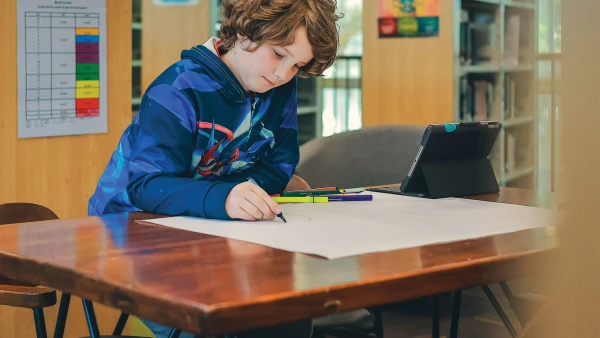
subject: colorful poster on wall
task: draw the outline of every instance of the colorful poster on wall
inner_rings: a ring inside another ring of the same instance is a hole
[[[435,37],[439,36],[439,0],[378,0],[378,30],[380,38],[407,37]]]

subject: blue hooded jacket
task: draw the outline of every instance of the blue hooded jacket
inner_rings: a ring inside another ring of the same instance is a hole
[[[182,52],[180,61],[169,67],[149,86],[142,99],[140,110],[135,120],[124,132],[89,202],[88,215],[98,215],[142,210],[167,215],[184,215],[207,218],[229,219],[225,209],[225,201],[233,186],[252,177],[268,194],[281,193],[291,178],[299,159],[297,136],[297,100],[295,79],[285,84],[251,98],[228,68],[214,52],[210,42]]]

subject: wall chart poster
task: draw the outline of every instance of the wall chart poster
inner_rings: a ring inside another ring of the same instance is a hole
[[[18,138],[24,138],[101,133],[107,133],[107,92],[106,31],[106,0],[71,0],[67,1],[45,0],[18,0],[17,6],[18,44]]]
[[[380,38],[407,37],[435,37],[439,36],[439,0],[378,0],[378,30]]]

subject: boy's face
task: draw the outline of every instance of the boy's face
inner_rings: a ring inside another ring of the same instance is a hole
[[[294,43],[287,46],[278,46],[264,43],[257,49],[253,52],[247,52],[242,47],[247,47],[251,42],[238,34],[238,42],[234,48],[224,56],[224,60],[246,91],[250,92],[263,93],[273,88],[286,83],[292,79],[296,74],[299,68],[311,61],[313,57],[312,48],[308,40],[305,26],[296,29]]]

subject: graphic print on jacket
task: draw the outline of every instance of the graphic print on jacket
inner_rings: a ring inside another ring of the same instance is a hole
[[[217,176],[247,169],[254,166],[255,162],[275,146],[275,141],[273,132],[264,127],[259,118],[254,118],[254,113],[256,105],[256,100],[243,122],[234,132],[225,127],[212,122],[198,122],[198,144],[196,149],[204,149],[204,152],[199,154],[195,153],[193,158],[193,162],[200,157],[195,166],[195,177],[217,175]],[[199,144],[204,142],[204,146]]]

